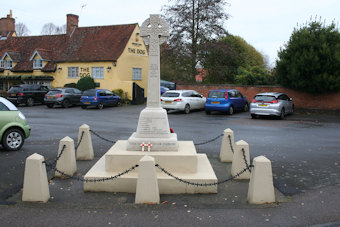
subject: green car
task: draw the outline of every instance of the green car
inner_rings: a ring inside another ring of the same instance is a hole
[[[30,133],[30,126],[28,125],[25,117],[11,102],[4,98],[0,97],[0,142],[5,150],[12,151],[16,151],[20,149],[23,145],[25,139],[29,137]]]

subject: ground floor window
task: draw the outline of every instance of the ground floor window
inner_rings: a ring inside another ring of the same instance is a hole
[[[142,80],[142,68],[133,68],[132,73],[132,80]]]
[[[92,77],[95,79],[104,79],[104,67],[92,67]]]
[[[78,78],[79,72],[79,67],[68,67],[68,78]]]

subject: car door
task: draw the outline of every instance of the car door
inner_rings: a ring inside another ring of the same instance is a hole
[[[73,103],[76,104],[80,104],[80,99],[82,95],[82,91],[78,90],[80,89],[73,88],[72,91],[73,89]]]
[[[116,101],[114,95],[112,94],[114,93],[108,90],[105,90],[106,95],[107,105],[113,106],[114,104],[115,106]]]

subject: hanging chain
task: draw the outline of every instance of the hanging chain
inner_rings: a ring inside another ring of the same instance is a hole
[[[195,146],[202,145],[212,142],[216,141],[218,139],[224,135],[222,134],[221,134],[216,137],[207,141],[200,143],[194,143]]]
[[[75,150],[77,150],[82,141],[84,133],[84,132],[83,130],[79,141],[75,148]]]
[[[232,152],[233,154],[234,152],[234,150],[232,144],[231,137],[232,136],[228,135],[230,145]]]
[[[92,133],[99,138],[103,140],[111,143],[115,143],[117,141],[113,141],[105,138],[101,136],[97,133],[94,131],[90,129],[91,134]]]

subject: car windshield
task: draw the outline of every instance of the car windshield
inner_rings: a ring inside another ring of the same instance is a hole
[[[255,95],[255,100],[257,101],[261,101],[268,102],[276,100],[275,96],[263,95],[257,95],[256,97]]]
[[[21,92],[23,89],[22,87],[11,87],[8,92],[15,93]]]
[[[210,91],[208,97],[211,98],[225,98],[225,92],[219,91]]]
[[[83,96],[96,96],[96,91],[94,90],[86,90],[88,91],[84,91]]]
[[[60,90],[52,90],[48,92],[48,95],[53,95],[62,93],[62,91]]]
[[[176,92],[167,92],[163,94],[162,97],[179,97],[180,94]]]

